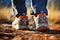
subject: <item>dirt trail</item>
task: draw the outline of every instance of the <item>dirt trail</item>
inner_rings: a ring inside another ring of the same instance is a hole
[[[42,34],[40,33],[40,34],[31,34],[31,31],[23,31],[23,30],[17,30],[13,28],[9,28],[8,26],[0,26],[0,28],[3,28],[2,30],[4,29],[5,30],[7,29],[8,31],[5,31],[5,32],[4,31],[1,33],[1,29],[0,29],[0,38],[1,38],[1,40],[60,40],[60,34],[45,34],[45,33]],[[56,29],[55,27],[52,27],[52,26],[55,26],[50,23],[51,27],[53,30],[54,28]],[[57,26],[57,24],[55,25],[57,28],[59,25]],[[26,33],[26,32],[30,32],[30,33]],[[8,32],[8,34],[6,32]],[[11,30],[13,30],[11,31]],[[3,35],[3,34],[5,34]],[[57,29],[58,29],[58,28]]]

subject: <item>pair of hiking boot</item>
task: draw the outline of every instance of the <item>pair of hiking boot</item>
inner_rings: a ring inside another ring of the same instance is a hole
[[[36,28],[34,29],[33,26],[32,27],[33,30],[40,30],[43,31],[43,30],[49,30],[49,25],[48,25],[48,18],[46,17],[47,16],[45,13],[44,14],[37,14],[37,16],[36,15],[34,15],[34,20],[36,25]],[[19,21],[16,23],[13,22],[13,25],[18,25],[18,26],[16,26],[16,27],[15,26],[13,28],[15,27],[16,29],[29,29],[29,20],[28,20],[28,16],[24,16],[22,15],[22,16],[19,16],[19,18],[15,19],[16,21]],[[33,23],[32,25],[34,25]],[[17,28],[16,27],[17,27]]]

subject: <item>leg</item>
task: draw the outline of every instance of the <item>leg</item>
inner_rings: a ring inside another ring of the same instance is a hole
[[[39,30],[45,30],[49,29],[48,20],[49,19],[45,16],[49,15],[46,13],[48,13],[46,8],[47,4],[47,0],[32,0],[32,7],[31,7],[33,12],[30,12],[34,15],[34,19],[36,24],[36,29]],[[33,10],[34,9],[36,10]],[[35,11],[35,12],[34,13],[34,11]]]
[[[26,10],[27,11],[25,4],[25,0],[14,0],[15,6],[16,4],[16,8],[18,12],[18,14],[16,16],[17,20],[18,18],[17,23],[12,23],[18,25],[19,25],[18,28],[19,29],[23,29],[28,27],[28,18]],[[20,3],[20,4],[19,5],[19,3]]]

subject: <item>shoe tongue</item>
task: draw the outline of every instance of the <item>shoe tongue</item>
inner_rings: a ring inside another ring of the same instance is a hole
[[[24,16],[19,16],[19,17],[22,21],[24,18]]]
[[[47,16],[45,12],[43,15],[43,16]]]
[[[41,17],[43,15],[41,14],[37,14],[37,16]]]
[[[28,19],[28,16],[21,16],[19,17],[22,21],[24,19]]]

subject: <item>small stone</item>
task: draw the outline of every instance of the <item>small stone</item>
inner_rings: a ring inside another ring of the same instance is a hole
[[[56,40],[58,39],[54,36],[50,36],[49,39],[50,40]]]
[[[47,37],[51,36],[48,34],[43,35],[46,37]]]

